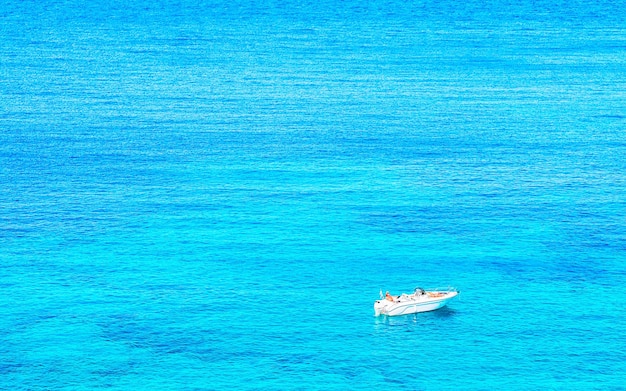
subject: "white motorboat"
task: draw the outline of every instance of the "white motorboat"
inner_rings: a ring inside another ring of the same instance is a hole
[[[451,287],[447,288],[438,288],[430,290],[425,290],[421,288],[416,288],[413,294],[402,294],[398,296],[389,295],[389,291],[384,298],[380,292],[381,299],[374,302],[375,316],[384,315],[393,316],[410,314],[435,310],[444,307],[450,300],[458,295],[459,291],[454,288]]]

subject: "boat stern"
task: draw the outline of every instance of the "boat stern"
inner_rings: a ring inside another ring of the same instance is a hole
[[[382,300],[376,300],[374,304],[374,316],[379,316],[384,313],[385,305],[384,301]]]

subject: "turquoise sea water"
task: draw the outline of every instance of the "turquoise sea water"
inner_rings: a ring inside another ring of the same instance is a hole
[[[624,2],[391,1],[374,2],[339,1],[246,3],[183,0],[139,2],[22,1],[0,3],[0,389],[15,390],[313,390],[626,390],[626,6]],[[460,297],[440,311],[400,317],[374,317],[372,307],[380,289],[396,293],[449,284],[462,290]]]

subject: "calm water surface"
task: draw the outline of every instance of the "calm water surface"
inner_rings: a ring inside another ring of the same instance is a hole
[[[368,5],[327,0],[295,3],[180,2],[25,1],[0,5],[0,388],[16,390],[100,389],[201,390],[249,389],[476,390],[625,390],[626,373],[626,195],[626,4],[622,2],[414,2],[386,1]],[[437,312],[391,318],[374,318],[372,305],[380,289],[394,293],[451,284],[462,291],[460,298]]]

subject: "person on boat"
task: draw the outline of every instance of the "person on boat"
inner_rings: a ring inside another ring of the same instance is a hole
[[[391,295],[390,295],[389,291],[386,291],[386,292],[385,296],[386,300],[394,302],[392,301],[394,301],[394,297]]]

